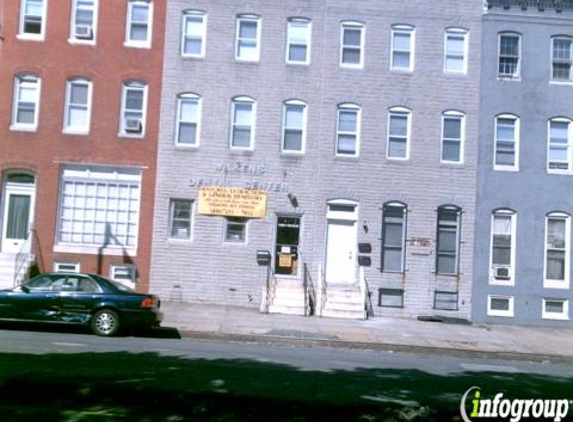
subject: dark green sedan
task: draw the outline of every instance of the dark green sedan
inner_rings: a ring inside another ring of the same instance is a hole
[[[127,287],[96,274],[58,273],[48,273],[39,275],[25,283],[8,290],[0,290],[0,320],[8,321],[39,322],[82,325],[89,326],[94,333],[101,336],[112,336],[125,328],[145,329],[157,326],[161,323],[163,315],[159,309],[160,300],[154,295],[136,293]]]

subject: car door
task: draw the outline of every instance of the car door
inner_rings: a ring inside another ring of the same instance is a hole
[[[59,318],[60,322],[79,323],[87,323],[91,316],[91,311],[100,299],[101,291],[99,287],[93,280],[88,277],[81,275],[69,274],[60,292],[58,304]]]
[[[22,288],[22,292],[13,298],[14,302],[13,306],[18,319],[34,321],[55,321],[57,313],[57,302],[60,289],[65,281],[66,275],[52,274],[50,275],[40,276],[32,280]]]

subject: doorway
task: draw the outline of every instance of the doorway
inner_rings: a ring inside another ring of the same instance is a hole
[[[327,226],[325,278],[327,283],[348,284],[352,284],[356,282],[357,242],[357,234],[358,204],[352,201],[341,200],[327,202]]]
[[[15,253],[20,252],[28,237],[33,221],[35,201],[35,176],[24,173],[10,173],[5,176],[3,187],[2,204],[2,229],[1,248],[2,252],[11,253]]]

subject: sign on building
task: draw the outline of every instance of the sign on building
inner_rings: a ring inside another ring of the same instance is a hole
[[[201,214],[237,217],[258,218],[265,217],[267,213],[267,191],[263,190],[253,190],[241,188],[214,186],[201,186],[199,192],[199,197],[198,212]]]

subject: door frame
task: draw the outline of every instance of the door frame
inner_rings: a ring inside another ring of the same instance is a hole
[[[348,283],[333,282],[328,280],[328,266],[329,224],[334,223],[338,221],[346,223],[351,223],[355,232],[357,241],[358,238],[358,229],[359,203],[356,201],[345,199],[336,199],[327,201],[325,234],[324,249],[324,275],[326,283],[335,284],[342,284],[346,285]],[[357,242],[355,244],[352,249],[354,256],[353,258],[354,268],[352,280],[348,285],[353,285],[358,282],[357,259]]]
[[[0,202],[1,212],[0,243],[0,252],[18,253],[27,238],[14,245],[14,249],[8,248],[8,239],[6,239],[10,199],[11,195],[26,195],[30,197],[30,203],[28,223],[28,228],[33,227],[35,213],[36,191],[36,176],[30,172],[22,171],[11,171],[5,173],[2,182],[2,197]],[[33,178],[33,183],[15,182],[9,181],[9,177],[20,174],[25,175]]]

